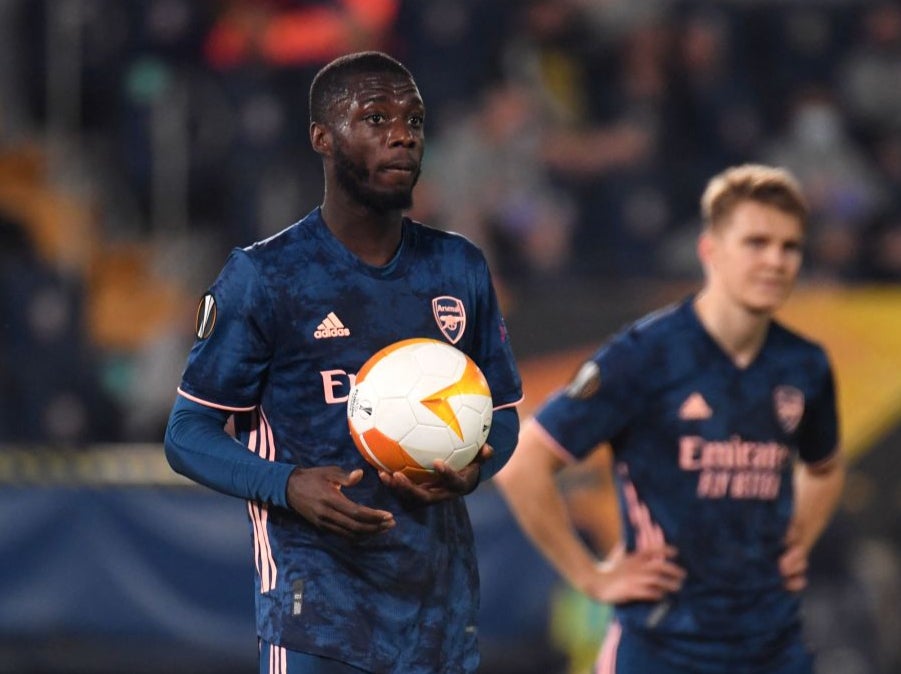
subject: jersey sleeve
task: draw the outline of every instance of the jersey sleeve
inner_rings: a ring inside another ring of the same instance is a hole
[[[232,411],[252,409],[259,401],[260,390],[272,355],[273,324],[271,306],[253,262],[245,251],[236,248],[231,254],[219,276],[203,298],[198,311],[196,340],[190,352],[179,390],[182,395],[199,403]]]
[[[230,413],[195,403],[179,395],[171,411],[164,438],[165,455],[173,470],[199,483],[226,494],[250,500],[256,500],[288,508],[286,489],[289,477],[296,465],[266,460],[253,453],[226,433],[223,426]]]
[[[805,463],[816,463],[831,457],[838,448],[839,439],[838,418],[836,408],[836,400],[834,374],[826,354],[822,353],[818,371],[819,375],[815,392],[807,404],[799,430],[798,447],[799,456]]]
[[[512,406],[519,403],[523,397],[521,379],[512,350],[505,322],[499,306],[490,273],[483,258],[476,274],[477,308],[476,324],[478,332],[474,345],[474,352],[469,354],[483,371],[491,389],[493,404],[495,409]]]
[[[600,444],[611,440],[626,427],[641,405],[640,361],[636,336],[627,332],[622,333],[600,348],[589,360],[585,361],[567,385],[553,394],[535,413],[536,420],[565,454],[574,459],[584,458]]]

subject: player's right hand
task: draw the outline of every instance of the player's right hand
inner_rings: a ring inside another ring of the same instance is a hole
[[[486,443],[479,451],[473,461],[459,470],[455,470],[442,461],[434,461],[434,478],[420,484],[415,483],[401,472],[390,473],[380,470],[379,476],[383,484],[408,496],[427,503],[433,503],[465,496],[475,490],[479,483],[481,465],[493,455],[493,449]]]
[[[799,592],[807,587],[808,557],[809,552],[802,543],[801,526],[796,522],[792,522],[785,537],[786,548],[783,554],[779,557],[778,564],[780,572],[784,580],[784,587],[791,592]]]
[[[669,594],[679,590],[686,576],[686,571],[672,560],[677,556],[677,550],[669,545],[627,553],[621,543],[612,551],[608,557],[597,565],[591,576],[581,580],[577,579],[576,585],[579,590],[600,602],[616,604],[634,601],[659,601]]]
[[[361,468],[348,472],[335,466],[328,467],[295,468],[289,477],[286,495],[289,506],[316,527],[345,537],[352,538],[380,533],[393,528],[396,523],[392,513],[363,506],[347,498],[341,488],[356,485],[364,477]]]

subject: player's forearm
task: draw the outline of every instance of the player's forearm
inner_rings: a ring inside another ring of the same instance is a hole
[[[498,410],[493,414],[492,426],[487,441],[491,446],[494,452],[491,458],[482,465],[480,471],[480,482],[484,482],[492,477],[501,470],[511,457],[517,442],[519,429],[519,419],[517,410],[511,407]]]
[[[504,484],[501,489],[518,523],[527,536],[564,579],[577,589],[584,591],[590,579],[594,576],[598,561],[576,534],[564,502],[552,479],[546,482],[537,480],[531,484]]]
[[[814,468],[804,465],[797,466],[795,473],[795,510],[792,525],[797,527],[800,537],[799,543],[808,551],[812,549],[834,514],[839,502],[844,486],[846,470],[841,456],[837,456],[825,466]]]
[[[223,427],[225,418],[220,412],[202,406],[180,397],[174,405],[166,431],[165,440],[166,456],[173,470],[199,483],[228,495],[287,507],[286,488],[288,477],[295,466],[267,461],[255,455],[227,434]]]
[[[556,473],[563,464],[543,443],[534,422],[526,422],[520,435],[520,442],[510,460],[494,480],[511,509],[512,513],[526,535],[563,577],[575,587],[583,589],[595,572],[597,560],[577,535],[571,521],[566,504],[557,486]]]

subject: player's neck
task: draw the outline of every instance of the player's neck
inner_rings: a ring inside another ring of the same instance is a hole
[[[329,230],[348,250],[365,263],[374,266],[382,266],[388,263],[394,256],[400,243],[402,234],[402,211],[376,212],[359,205],[348,203],[342,204],[326,199],[321,208],[322,217]]]
[[[703,327],[739,368],[745,368],[753,362],[763,345],[771,319],[769,314],[749,311],[733,302],[727,301],[708,289],[698,294],[694,303],[694,309]]]

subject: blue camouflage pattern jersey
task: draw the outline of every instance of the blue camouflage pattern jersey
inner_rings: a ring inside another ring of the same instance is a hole
[[[262,458],[307,467],[336,465],[346,470],[364,469],[363,481],[343,491],[353,502],[393,512],[397,525],[386,533],[353,541],[319,530],[289,509],[248,501],[256,566],[258,635],[270,643],[343,661],[368,671],[405,673],[473,672],[478,664],[476,624],[479,588],[472,529],[463,497],[433,504],[414,503],[384,486],[353,445],[348,428],[345,403],[355,374],[372,353],[400,339],[427,336],[454,344],[479,364],[490,386],[495,409],[516,404],[522,398],[521,385],[486,263],[480,251],[464,238],[404,219],[402,241],[394,258],[384,267],[367,266],[333,237],[316,209],[301,221],[265,241],[234,251],[201,304],[197,333],[179,393],[205,405],[235,412],[237,439]]]
[[[837,450],[838,432],[832,371],[824,350],[772,321],[761,351],[748,367],[741,370],[702,327],[691,298],[650,315],[615,335],[586,362],[566,389],[556,393],[535,415],[553,447],[569,460],[584,457],[605,441],[611,443],[624,540],[627,551],[668,544],[678,549],[677,561],[688,573],[681,590],[660,603],[636,602],[616,606],[616,617],[625,627],[649,634],[664,649],[670,636],[682,645],[700,640],[771,642],[755,640],[760,634],[784,634],[799,625],[799,596],[785,590],[777,565],[793,509],[793,466],[796,458],[811,464],[828,460]]]

